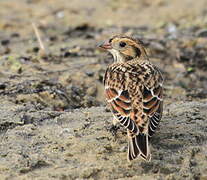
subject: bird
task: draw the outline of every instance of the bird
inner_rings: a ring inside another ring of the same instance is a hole
[[[108,104],[113,115],[113,125],[116,126],[118,122],[127,129],[128,149],[127,158],[129,162],[139,157],[147,162],[151,161],[151,154],[149,146],[149,140],[155,132],[161,119],[163,110],[163,82],[164,80],[161,71],[154,65],[150,61],[142,41],[126,35],[115,35],[100,45],[99,48],[109,52],[113,57],[113,62],[107,68],[103,79],[105,96]]]

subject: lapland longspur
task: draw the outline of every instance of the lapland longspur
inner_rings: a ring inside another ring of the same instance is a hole
[[[105,93],[107,101],[110,105],[114,118],[114,122],[118,122],[127,129],[128,139],[128,160],[132,160],[138,157],[140,157],[147,161],[150,161],[151,155],[148,143],[149,138],[153,135],[159,123],[162,116],[163,106],[163,78],[161,73],[156,66],[150,63],[149,59],[141,41],[127,36],[118,35],[113,37],[99,47],[110,52],[113,56],[114,61],[106,70],[104,79]]]

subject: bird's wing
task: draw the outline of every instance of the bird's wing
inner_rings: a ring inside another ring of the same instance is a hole
[[[127,88],[126,87],[126,81],[124,72],[122,70],[116,71],[111,70],[110,68],[106,71],[104,79],[105,93],[106,98],[111,107],[111,109],[116,119],[126,128],[132,132],[136,134],[138,134],[139,129],[138,128],[135,122],[130,118],[130,114],[132,110],[132,108],[131,104],[132,104],[130,95]]]
[[[154,133],[158,125],[162,115],[162,108],[163,104],[162,99],[163,88],[162,87],[162,83],[161,83],[163,80],[160,73],[155,69],[151,69],[153,70],[145,73],[147,74],[142,77],[146,81],[138,82],[136,87],[139,87],[141,84],[141,88],[137,90],[137,92],[136,96],[133,96],[133,101],[131,114],[131,118],[135,123],[138,127],[140,132],[138,135],[134,136],[134,134],[130,132],[128,132],[129,139],[128,160],[132,160],[138,156],[140,156],[146,160],[149,161],[151,156],[150,153],[148,142],[148,137],[151,137]]]
[[[123,126],[132,132],[136,134],[139,132],[137,131],[139,131],[137,126],[133,120],[131,120],[130,115],[132,109],[131,104],[131,100],[129,95],[128,90],[125,90],[117,89],[107,86],[105,89],[106,98],[108,103],[110,104],[112,111],[114,115],[119,121]]]
[[[162,87],[163,80],[162,76],[158,69],[154,69],[156,70],[155,82],[156,81],[154,85],[150,87],[148,86],[144,86],[143,91],[143,113],[147,115],[149,119],[148,132],[149,137],[151,137],[154,133],[160,121],[162,116],[163,106],[163,85]],[[157,75],[157,79],[156,77]]]

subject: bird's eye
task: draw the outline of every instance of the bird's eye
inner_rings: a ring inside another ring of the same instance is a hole
[[[119,45],[121,47],[125,47],[126,45],[126,43],[124,42],[120,42]]]

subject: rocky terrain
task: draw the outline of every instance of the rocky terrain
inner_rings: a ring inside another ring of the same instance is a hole
[[[115,0],[93,1],[64,0],[54,1],[32,0],[1,0],[0,5],[0,95],[1,102],[0,111],[0,179],[6,180],[15,179],[33,179],[37,180],[54,179],[64,180],[69,179],[95,179],[166,180],[188,179],[207,180],[207,48],[207,23],[206,0],[195,1],[189,0],[168,2],[163,0],[147,1],[142,0],[138,3],[134,0],[125,1]],[[116,140],[109,130],[112,118],[104,100],[102,80],[107,65],[113,61],[111,56],[98,50],[97,44],[115,34],[121,33],[130,35],[142,40],[146,47],[152,62],[160,68],[165,78],[164,88],[165,92],[164,114],[158,130],[151,140],[152,161],[148,163],[138,159],[131,163],[127,162],[127,142],[125,130],[119,130]],[[38,42],[32,23],[36,25],[46,50],[42,51]]]

